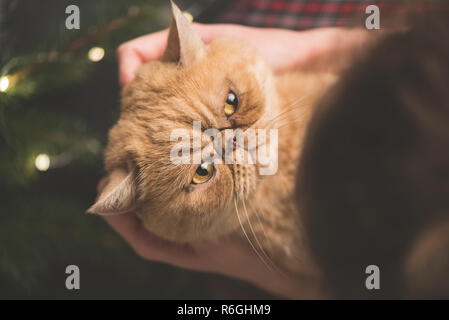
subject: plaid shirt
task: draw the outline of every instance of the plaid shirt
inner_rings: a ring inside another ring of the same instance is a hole
[[[342,26],[346,24],[357,15],[365,15],[365,10],[368,5],[377,4],[384,1],[376,0],[242,0],[235,1],[230,5],[216,18],[216,22],[231,23],[253,26],[266,27],[285,28],[298,30],[312,28],[321,27]]]

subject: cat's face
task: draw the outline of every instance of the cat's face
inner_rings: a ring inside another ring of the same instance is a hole
[[[163,59],[168,62],[152,62],[139,69],[135,79],[124,89],[121,116],[118,122],[110,131],[109,142],[106,152],[106,168],[110,174],[110,183],[96,204],[91,208],[91,212],[102,214],[114,214],[133,209],[142,217],[147,228],[159,236],[181,242],[212,237],[229,232],[240,225],[235,210],[239,201],[249,198],[255,190],[261,177],[258,173],[258,163],[252,164],[192,163],[196,151],[192,150],[189,163],[177,164],[172,162],[171,153],[178,140],[171,139],[175,129],[190,133],[188,150],[193,147],[193,121],[201,121],[202,130],[214,128],[222,132],[223,146],[233,142],[225,139],[224,130],[233,129],[263,128],[265,121],[273,116],[276,97],[270,70],[255,50],[238,41],[227,39],[216,40],[206,47],[175,7],[174,12],[175,18],[171,28],[167,51]],[[210,140],[204,138],[201,143],[202,148],[210,144]],[[243,218],[246,212],[240,212]]]

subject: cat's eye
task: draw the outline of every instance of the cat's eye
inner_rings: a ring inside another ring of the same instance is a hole
[[[212,163],[208,162],[203,162],[196,170],[192,180],[192,184],[200,184],[204,183],[208,181],[213,177],[214,173],[214,167]]]
[[[233,115],[236,111],[238,107],[238,100],[237,96],[234,92],[230,91],[228,94],[224,107],[224,112],[227,117],[229,117]]]

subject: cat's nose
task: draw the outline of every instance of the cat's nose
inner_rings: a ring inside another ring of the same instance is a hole
[[[219,143],[214,143],[214,150],[224,158],[226,154],[230,154],[236,151],[237,145],[237,140],[232,130],[228,131],[226,131],[227,129],[220,132],[221,136],[221,144]]]
[[[224,138],[224,150],[225,154],[228,153],[232,153],[230,152],[236,151],[237,145],[237,139],[235,135],[233,135],[230,137]]]

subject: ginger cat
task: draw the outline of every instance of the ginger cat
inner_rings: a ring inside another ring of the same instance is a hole
[[[294,184],[305,130],[315,102],[333,82],[334,75],[297,72],[276,76],[256,50],[235,39],[218,39],[206,46],[178,8],[173,4],[173,21],[170,28],[167,48],[162,60],[148,63],[139,69],[134,80],[124,88],[120,120],[110,131],[105,156],[105,166],[109,176],[109,182],[96,202],[87,212],[103,215],[117,214],[134,211],[149,231],[171,241],[186,243],[208,239],[216,239],[225,234],[239,233],[248,240],[260,258],[267,266],[303,277],[316,277],[320,274],[310,257],[305,243],[301,220],[293,199]],[[250,164],[226,163],[174,164],[169,156],[176,142],[169,138],[174,129],[192,130],[192,121],[201,121],[202,130],[215,128],[222,132],[228,129],[278,129],[277,170],[273,175],[260,175],[261,163]]]

